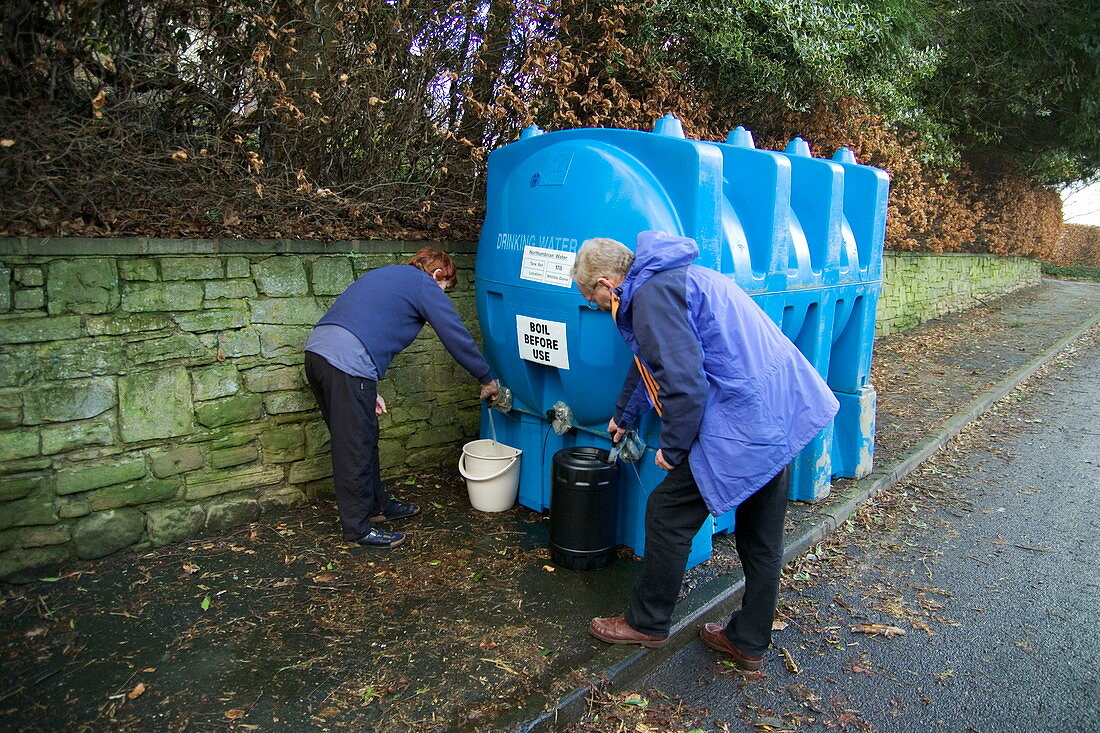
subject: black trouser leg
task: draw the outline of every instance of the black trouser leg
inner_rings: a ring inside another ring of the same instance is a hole
[[[390,500],[381,481],[378,453],[379,426],[375,410],[377,382],[352,376],[331,366],[324,358],[306,351],[305,362],[307,381],[317,400],[330,432],[335,493],[344,539],[355,541],[371,530],[370,517],[382,513]]]
[[[745,577],[745,591],[740,612],[734,614],[726,629],[727,638],[739,649],[752,656],[763,656],[771,642],[771,634],[778,598],[783,549],[785,516],[788,498],[788,471],[785,467],[781,472],[737,507],[735,530],[736,546]]]
[[[674,468],[652,492],[647,503],[645,543],[642,574],[634,586],[625,617],[628,624],[637,631],[656,636],[668,636],[672,612],[678,599],[691,546],[692,540],[708,515],[708,510],[695,482],[687,459]]]

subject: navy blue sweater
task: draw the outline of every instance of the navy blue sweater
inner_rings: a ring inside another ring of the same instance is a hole
[[[337,325],[349,330],[363,343],[376,367],[381,379],[394,356],[414,340],[426,322],[431,325],[453,358],[483,385],[492,380],[490,368],[447,296],[430,275],[413,265],[394,265],[371,270],[359,278],[342,293],[317,325]]]

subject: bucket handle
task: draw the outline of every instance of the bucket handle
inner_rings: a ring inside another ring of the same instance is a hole
[[[465,462],[466,454],[462,453],[460,457],[458,469],[460,473],[465,479],[479,481],[488,481],[500,477],[513,466],[518,458],[518,455],[513,455],[506,466],[496,473],[490,476],[472,476],[467,473],[465,467]]]

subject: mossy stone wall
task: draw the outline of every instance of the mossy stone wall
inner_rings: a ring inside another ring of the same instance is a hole
[[[905,330],[932,318],[973,307],[1018,289],[1038,285],[1041,279],[1040,262],[1031,258],[953,253],[937,255],[914,253],[885,253],[883,285],[877,312],[876,335],[881,336]]]
[[[354,278],[371,268],[406,261],[423,243],[349,242],[326,243],[169,240],[61,240],[0,240],[0,577],[25,577],[73,558],[94,559],[127,547],[142,549],[253,521],[263,513],[331,493],[328,435],[304,378],[302,348],[311,327]],[[462,443],[476,437],[478,385],[450,357],[428,327],[395,361],[379,386],[391,411],[382,417],[381,462],[388,479],[453,463]],[[460,284],[451,299],[477,338],[472,282],[473,245],[435,244],[455,256]]]

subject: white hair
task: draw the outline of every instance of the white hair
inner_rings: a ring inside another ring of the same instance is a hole
[[[586,239],[578,250],[572,269],[572,277],[583,294],[587,295],[593,292],[600,277],[606,277],[620,282],[625,277],[634,260],[634,253],[622,243],[614,239],[603,237]]]

